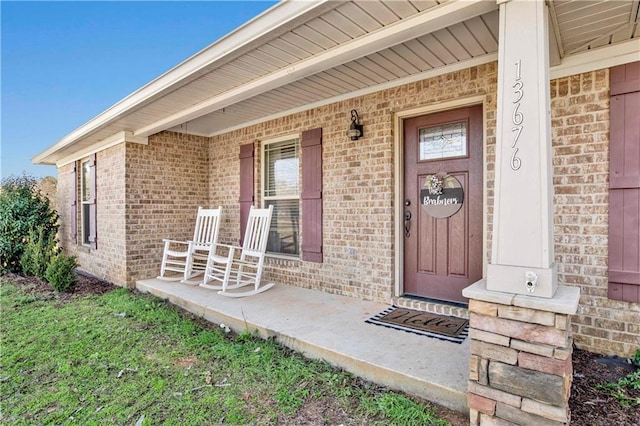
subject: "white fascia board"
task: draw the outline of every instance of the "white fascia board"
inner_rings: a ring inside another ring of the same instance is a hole
[[[122,143],[133,143],[147,145],[148,143],[148,138],[136,136],[130,131],[122,131],[80,150],[75,151],[74,153],[68,156],[55,160],[55,166],[60,167],[71,162],[79,160],[99,151],[115,146]]]
[[[376,31],[299,62],[292,66],[275,72],[246,84],[204,101],[135,131],[136,135],[148,136],[187,121],[195,119],[212,112],[322,71],[340,65],[412,39],[418,36],[429,33],[495,10],[497,6],[491,1],[452,0],[422,13],[382,28]]]
[[[582,53],[576,54],[563,58],[561,64],[550,68],[550,80],[612,67],[640,60],[640,39],[635,39],[629,41],[600,48],[586,51]]]
[[[319,8],[330,0],[318,0],[314,1],[282,1],[189,58],[123,99],[75,130],[36,156],[31,160],[36,164],[50,164],[50,156],[61,149],[71,144],[131,112],[161,94],[172,90],[187,78],[192,77],[205,68],[267,35],[276,29],[285,25],[300,16]]]

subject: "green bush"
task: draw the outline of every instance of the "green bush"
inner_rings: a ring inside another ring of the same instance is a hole
[[[0,189],[0,273],[9,271],[22,274],[22,265],[20,261],[30,234],[36,231],[37,227],[41,226],[43,230],[44,240],[54,239],[58,229],[58,213],[51,208],[49,201],[37,188],[37,179],[26,175],[21,176],[12,176],[2,179]]]
[[[36,230],[30,231],[23,253],[20,260],[23,274],[27,276],[35,276],[41,279],[45,279],[45,273],[52,260],[60,251],[56,242],[55,235],[51,233],[47,234],[44,226],[38,225]]]
[[[48,268],[46,269],[45,278],[54,289],[59,292],[63,292],[72,289],[76,282],[77,277],[76,276],[75,269],[78,265],[74,256],[69,256],[62,254],[58,254],[52,261]]]

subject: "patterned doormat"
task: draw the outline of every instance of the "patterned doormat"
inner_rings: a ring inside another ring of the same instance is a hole
[[[468,334],[468,320],[461,318],[441,315],[394,306],[393,306],[365,321],[365,322],[386,327],[457,343],[462,343]]]

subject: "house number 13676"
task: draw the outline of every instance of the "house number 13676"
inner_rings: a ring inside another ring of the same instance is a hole
[[[519,150],[518,145],[519,139],[523,129],[524,114],[519,111],[521,101],[523,97],[523,83],[521,79],[521,61],[520,59],[515,63],[516,69],[516,76],[515,81],[512,87],[516,96],[513,102],[515,104],[512,116],[512,132],[515,133],[512,143],[512,148],[513,150],[510,162],[511,169],[515,171],[520,170],[521,164],[521,160],[518,155]]]

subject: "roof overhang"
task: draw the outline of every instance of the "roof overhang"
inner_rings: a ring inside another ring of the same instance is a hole
[[[493,1],[441,0],[419,3],[423,8],[407,2],[352,2],[323,0],[319,1],[283,1],[183,62],[114,105],[33,158],[33,163],[62,165],[122,142],[146,143],[148,136],[164,130],[211,136],[308,109],[497,60],[497,3]],[[638,36],[638,2],[565,2],[557,4],[550,0],[550,78],[554,79],[635,61],[640,58],[640,40]],[[416,61],[410,64],[409,55]]]
[[[62,161],[54,155],[64,148],[93,132],[103,127],[108,123],[124,116],[131,111],[141,108],[167,93],[178,89],[220,63],[241,55],[263,40],[275,36],[299,20],[314,16],[327,9],[330,0],[320,0],[316,1],[285,1],[277,4],[189,58],[126,97],[75,130],[33,158],[32,163],[53,165]],[[125,130],[132,135],[134,129]]]
[[[416,15],[385,27],[380,30],[342,44],[335,48],[301,61],[290,67],[278,71],[212,98],[137,130],[136,135],[147,136],[258,95],[325,70],[388,48],[414,38],[418,34],[433,32],[465,20],[495,10],[495,3],[488,1],[472,2],[468,1],[447,2],[431,13]]]

